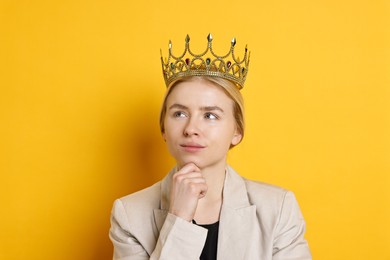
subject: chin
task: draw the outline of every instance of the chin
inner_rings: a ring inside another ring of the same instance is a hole
[[[182,167],[183,166],[190,163],[194,163],[197,167],[202,168],[204,167],[204,160],[202,160],[199,158],[177,158],[176,161],[178,166]]]
[[[195,160],[189,160],[177,161],[177,165],[181,168],[183,166],[189,163],[194,163],[198,168],[202,170],[203,169],[210,167],[215,166],[221,163],[222,162],[218,162],[212,161],[214,162],[202,160],[197,159],[199,160],[193,159]]]

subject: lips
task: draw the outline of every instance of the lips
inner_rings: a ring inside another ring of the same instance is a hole
[[[181,144],[180,146],[183,148],[184,148],[185,151],[190,152],[195,152],[203,150],[206,147],[197,143],[190,142],[190,143]]]

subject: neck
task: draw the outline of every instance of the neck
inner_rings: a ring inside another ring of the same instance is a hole
[[[223,197],[223,190],[225,178],[226,164],[225,160],[221,163],[211,166],[212,167],[201,168],[201,171],[206,181],[208,188],[206,196],[199,200],[194,218],[198,222],[196,223],[211,224],[216,222],[219,220]]]
[[[217,200],[222,198],[222,193],[225,179],[226,163],[224,160],[223,162],[209,167],[203,168],[202,167],[201,171],[205,179],[208,186],[208,190],[205,197],[203,199],[204,201],[213,200]]]

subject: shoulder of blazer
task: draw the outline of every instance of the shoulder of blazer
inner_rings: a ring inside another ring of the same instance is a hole
[[[244,178],[245,183],[249,197],[253,197],[255,201],[259,199],[263,200],[264,199],[268,200],[272,200],[272,202],[277,202],[275,201],[283,200],[288,190],[278,186],[261,182],[257,181],[248,180]]]
[[[250,204],[256,205],[256,210],[262,221],[267,222],[272,226],[276,225],[286,201],[286,197],[294,197],[293,193],[283,188],[274,185],[248,180],[245,179],[248,197]]]
[[[161,180],[151,186],[144,189],[123,197],[119,199],[122,203],[129,219],[134,218],[144,218],[148,215],[152,215],[154,209],[160,208],[161,199]],[[133,222],[137,224],[137,221]]]

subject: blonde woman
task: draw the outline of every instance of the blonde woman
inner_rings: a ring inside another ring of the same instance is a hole
[[[212,48],[212,38],[209,34],[207,50],[199,55],[192,52],[189,45],[190,40],[187,36],[183,55],[173,56],[171,43],[168,60],[162,62],[167,91],[162,106],[160,118],[161,132],[170,153],[176,161],[176,165],[164,179],[150,187],[115,201],[112,213],[110,235],[114,248],[114,259],[165,259],[182,260],[201,259],[241,260],[311,259],[311,255],[306,241],[304,237],[305,223],[293,193],[278,187],[244,179],[226,163],[228,150],[239,144],[244,136],[244,117],[243,100],[240,91],[244,84],[249,66],[249,56],[246,49],[243,60],[236,58],[234,53],[235,39],[233,39],[229,53],[219,57]]]

